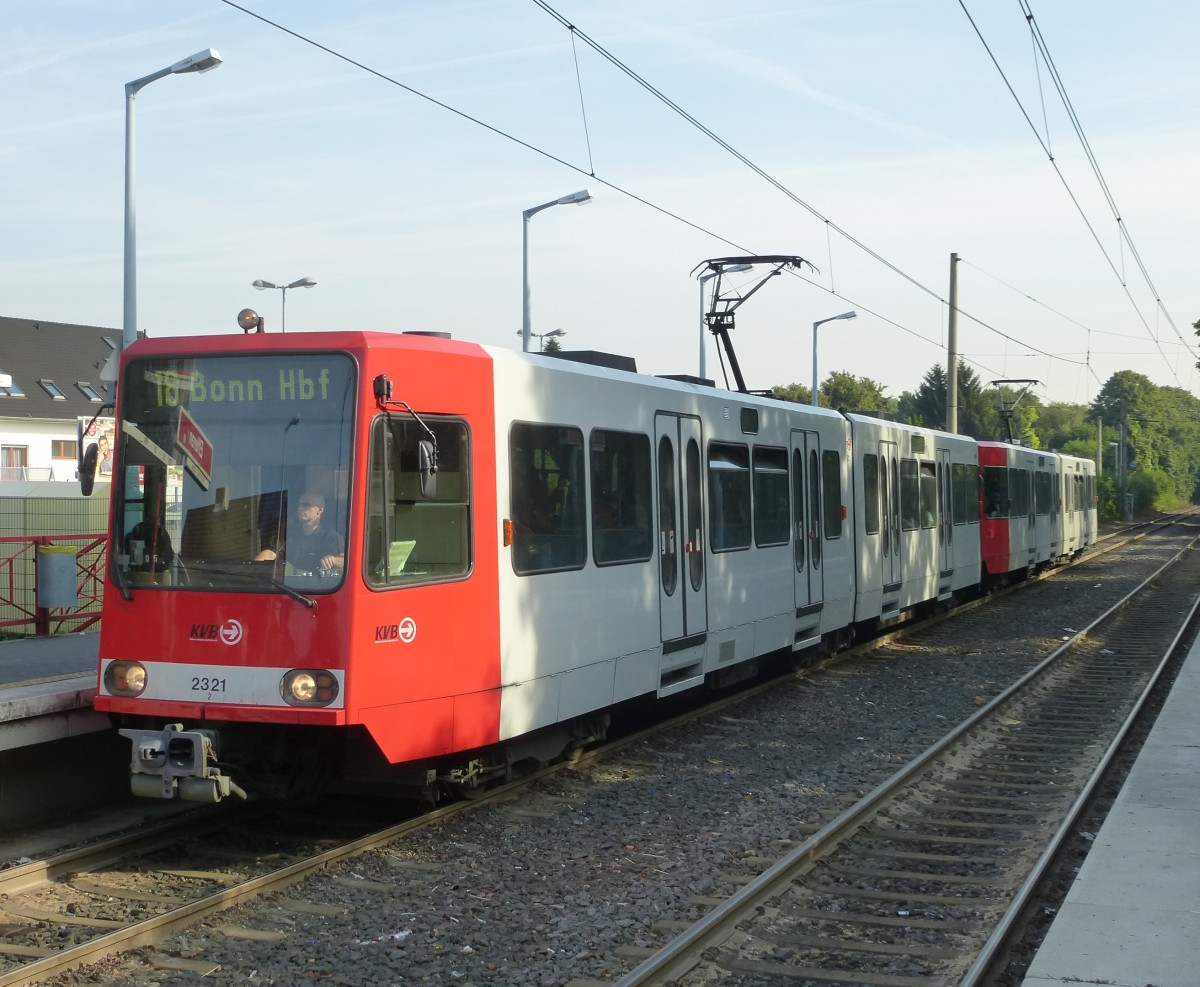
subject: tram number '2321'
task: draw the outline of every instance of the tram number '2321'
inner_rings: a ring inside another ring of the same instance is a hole
[[[193,676],[191,682],[191,690],[196,692],[213,693],[222,693],[226,691],[226,679],[206,676]]]

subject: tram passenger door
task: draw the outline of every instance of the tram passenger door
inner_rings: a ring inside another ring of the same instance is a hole
[[[794,647],[799,648],[817,644],[820,639],[820,620],[823,603],[822,515],[820,505],[821,489],[819,436],[815,432],[792,430],[791,435],[791,471],[794,572],[794,596],[796,620]]]
[[[662,641],[676,643],[674,648],[664,648],[664,653],[703,643],[707,628],[706,587],[706,530],[703,513],[703,463],[701,451],[701,427],[698,419],[660,413],[656,418],[656,472],[657,476],[660,579],[660,616]]]
[[[881,581],[885,596],[896,591],[902,582],[902,570],[898,476],[898,456],[896,442],[881,440],[879,450],[880,465],[881,525],[880,537],[881,555]]]
[[[954,567],[952,502],[951,482],[953,470],[948,449],[937,449],[938,506],[938,544],[939,576],[946,577],[950,575]],[[943,588],[939,580],[939,596]]]

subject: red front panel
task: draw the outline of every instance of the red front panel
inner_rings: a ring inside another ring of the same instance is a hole
[[[497,526],[492,361],[480,347],[441,339],[388,334],[325,333],[248,337],[235,341],[248,352],[334,348],[358,361],[358,383],[344,577],[335,591],[313,593],[314,608],[280,593],[190,592],[178,584],[167,591],[133,584],[130,601],[108,577],[100,643],[101,667],[96,709],[186,722],[191,727],[222,721],[340,725],[364,724],[390,761],[405,761],[496,742],[499,729],[499,634],[497,610]],[[466,576],[443,582],[375,590],[365,580],[366,474],[372,421],[381,413],[371,383],[381,373],[392,382],[393,396],[421,414],[452,416],[465,422],[469,431],[472,564]],[[338,674],[342,691],[331,708],[294,707],[281,702],[276,683],[288,669],[328,669]],[[126,699],[104,694],[102,669],[113,658],[146,662],[157,693],[153,698]],[[125,358],[160,354],[179,357],[230,349],[227,336],[198,339],[142,341]]]
[[[372,351],[368,377],[385,372],[393,382],[394,394],[420,410],[465,417],[470,433],[473,567],[467,579],[401,589],[371,590],[359,580],[354,593],[347,706],[349,721],[364,723],[389,760],[395,762],[478,747],[498,741],[500,696],[497,552],[500,541],[497,518],[493,363],[480,349],[463,347],[469,352],[452,358],[432,350]],[[363,428],[357,452],[361,461],[366,460],[368,435]],[[361,530],[351,536],[362,542]]]

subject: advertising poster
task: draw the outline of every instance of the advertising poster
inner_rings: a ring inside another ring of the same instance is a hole
[[[80,417],[77,421],[78,445],[81,461],[83,452],[94,441],[98,446],[95,481],[100,482],[111,482],[115,447],[115,419],[111,417],[100,417],[95,419]]]

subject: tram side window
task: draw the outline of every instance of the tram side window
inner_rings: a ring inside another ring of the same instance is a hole
[[[822,451],[822,487],[824,526],[824,534],[827,539],[841,538],[843,517],[840,458],[838,452],[831,450]]]
[[[1035,510],[1038,515],[1048,515],[1051,510],[1051,481],[1050,474],[1045,471],[1037,471],[1033,473],[1034,481],[1034,492]]]
[[[920,511],[921,527],[932,528],[937,524],[937,518],[938,504],[937,500],[938,486],[935,466],[932,462],[921,461],[920,466]]]
[[[786,449],[759,446],[755,446],[753,453],[753,515],[755,542],[757,546],[786,545],[789,539],[790,520],[789,513],[789,497],[788,454]]]
[[[1008,518],[1009,510],[1009,494],[1008,471],[1005,467],[984,466],[983,474],[984,516],[989,519]]]
[[[865,508],[865,530],[867,534],[877,534],[880,529],[879,476],[878,457],[873,454],[863,454],[863,468]]]
[[[593,555],[597,565],[647,561],[652,555],[651,464],[650,441],[648,435],[596,429],[590,434],[591,480],[591,516]]]
[[[437,438],[438,461],[436,488],[431,498],[422,495],[419,443],[429,436],[417,421],[407,416],[378,417],[372,427],[367,503],[366,542],[366,579],[369,585],[383,587],[462,576],[471,569],[470,536],[471,529],[469,432],[464,422],[421,416]]]
[[[977,469],[970,464],[953,463],[951,473],[951,504],[952,520],[955,525],[978,522],[979,516]]]
[[[901,523],[903,530],[915,530],[919,525],[920,487],[917,461],[913,459],[901,459],[900,464],[900,489]]]
[[[714,552],[749,548],[751,525],[751,479],[748,447],[744,445],[714,442],[709,444],[708,459],[709,490],[711,505],[710,544]]]
[[[1011,501],[1010,517],[1016,518],[1027,517],[1030,513],[1029,474],[1028,469],[1009,469],[1009,481]]]
[[[513,531],[512,560],[515,572],[521,575],[580,568],[584,565],[586,553],[584,491],[584,444],[582,430],[569,426],[514,423],[510,433],[510,516]]]

